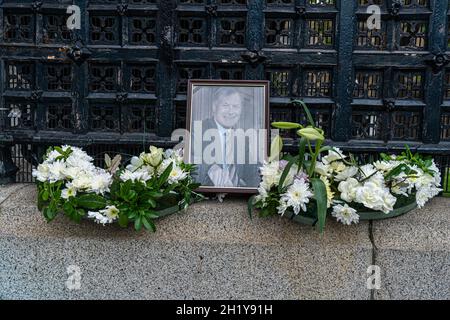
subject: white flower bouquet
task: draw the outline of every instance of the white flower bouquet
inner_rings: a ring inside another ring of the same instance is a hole
[[[298,155],[283,155],[281,151],[284,144],[279,136],[272,141],[270,160],[261,169],[262,180],[258,189],[258,194],[249,200],[249,213],[258,208],[260,216],[264,217],[278,214],[302,223],[317,224],[319,230],[323,231],[327,215],[331,215],[344,225],[350,225],[364,219],[377,219],[386,218],[401,214],[416,207],[422,208],[426,202],[441,192],[440,185],[441,179],[440,172],[433,159],[412,154],[408,147],[400,156],[381,154],[381,160],[371,163],[361,164],[351,155],[346,155],[338,148],[323,146],[324,140],[323,131],[315,126],[309,110],[301,100],[293,102],[302,105],[309,121],[309,126],[305,127],[298,123],[280,122],[271,124],[276,128],[284,130],[296,130],[300,138]]]
[[[42,163],[33,171],[33,175],[36,179],[38,187],[38,206],[47,221],[52,221],[59,213],[63,213],[76,222],[80,222],[82,218],[88,218],[104,225],[116,222],[123,227],[127,227],[131,222],[138,232],[143,227],[148,230],[155,231],[154,219],[186,209],[190,204],[203,197],[194,191],[200,186],[195,183],[191,175],[195,166],[183,163],[182,150],[164,150],[152,146],[149,153],[143,153],[138,157],[132,157],[129,165],[120,169],[121,155],[116,156],[113,160],[105,154],[106,169],[97,168],[93,163],[93,158],[81,149],[73,146],[63,146],[49,149]]]

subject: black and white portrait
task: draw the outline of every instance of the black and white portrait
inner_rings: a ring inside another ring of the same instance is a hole
[[[260,181],[259,169],[266,157],[267,147],[268,83],[264,81],[198,81],[189,82],[189,89],[188,128],[190,135],[188,155],[188,162],[198,165],[196,180],[202,184],[202,188],[208,191],[249,192],[256,190]]]

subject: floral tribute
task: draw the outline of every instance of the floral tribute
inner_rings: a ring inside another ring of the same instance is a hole
[[[303,107],[310,125],[306,127],[300,124],[287,122],[277,122],[272,124],[275,128],[283,130],[295,130],[300,138],[298,155],[281,154],[283,143],[278,135],[272,142],[270,159],[260,170],[262,178],[257,195],[249,199],[249,213],[252,214],[253,209],[258,209],[260,216],[265,217],[278,214],[282,216],[310,218],[310,221],[315,221],[321,232],[324,228],[326,217],[330,215],[345,225],[359,223],[361,211],[370,218],[382,214],[387,217],[397,209],[415,203],[420,209],[432,198],[441,193],[440,185],[441,179],[440,172],[433,159],[423,157],[418,154],[413,155],[408,147],[400,156],[381,154],[381,159],[372,163],[360,163],[351,155],[346,155],[338,148],[323,145],[325,140],[322,130],[316,127],[308,109],[302,101],[294,101]]]
[[[33,171],[38,187],[38,206],[47,221],[52,221],[59,213],[63,213],[74,221],[79,222],[84,218],[92,220],[103,225],[117,223],[124,228],[132,223],[137,231],[143,229],[155,231],[155,220],[162,216],[184,210],[192,203],[203,197],[194,191],[200,186],[195,182],[191,175],[195,169],[194,166],[183,162],[182,150],[164,150],[152,146],[149,153],[142,153],[137,157],[132,157],[130,163],[125,167],[121,167],[121,155],[117,155],[113,160],[109,155],[105,155],[106,169],[96,167],[93,163],[94,159],[80,148],[71,146],[49,148],[42,163]]]

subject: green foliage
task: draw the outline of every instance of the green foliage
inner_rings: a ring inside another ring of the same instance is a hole
[[[317,225],[320,232],[322,233],[324,229],[327,213],[327,192],[326,187],[323,181],[318,178],[312,178],[311,183],[313,187],[315,197],[317,205],[317,213],[318,223]]]
[[[74,221],[79,223],[86,214],[90,211],[114,210],[118,209],[118,224],[124,228],[132,224],[137,231],[144,229],[152,232],[156,231],[155,220],[160,218],[160,212],[175,212],[180,210],[184,210],[191,204],[204,198],[195,191],[200,185],[195,183],[191,175],[196,168],[193,164],[180,163],[179,167],[189,174],[185,179],[176,183],[169,183],[169,179],[174,164],[170,163],[164,171],[159,175],[154,174],[148,181],[144,182],[128,180],[121,181],[119,167],[121,160],[121,156],[115,156],[112,160],[109,155],[105,155],[105,163],[108,170],[114,176],[109,191],[104,196],[90,192],[79,192],[67,198],[62,197],[62,190],[66,188],[66,181],[59,181],[54,183],[46,182],[38,182],[38,207],[48,222],[54,220],[58,214],[62,213]],[[47,154],[55,150],[60,154],[55,160],[66,160],[72,152],[71,147],[64,150],[60,147],[48,148]]]

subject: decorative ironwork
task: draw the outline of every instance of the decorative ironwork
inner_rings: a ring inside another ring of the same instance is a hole
[[[187,88],[188,80],[191,79],[205,79],[206,72],[206,68],[203,66],[178,66],[178,75],[177,92],[181,93],[185,93],[187,92]]]
[[[245,77],[245,73],[244,68],[240,67],[218,66],[220,67],[216,67],[216,77],[217,79],[228,80],[243,80]]]
[[[70,64],[47,64],[45,67],[45,71],[46,89],[49,91],[70,91],[72,88],[73,77],[72,76],[72,68]]]
[[[13,130],[22,129],[34,129],[35,125],[36,113],[36,107],[34,103],[18,101],[11,102],[7,101],[6,104],[6,113],[4,113],[5,125],[6,129],[15,129]]]
[[[304,85],[303,96],[308,97],[331,97],[332,92],[331,87],[332,89],[332,78],[330,70],[306,70],[304,73]]]
[[[155,108],[152,104],[151,106],[145,105],[127,105],[128,111],[128,118],[126,131],[131,132],[138,132],[136,133],[145,132],[156,132],[156,115]]]
[[[206,44],[207,37],[206,32],[206,24],[207,24],[205,19],[200,17],[181,17],[179,20],[178,43],[185,45],[202,45]]]
[[[116,132],[120,131],[120,118],[119,107],[114,104],[95,104],[91,105],[90,116],[90,129],[97,131],[116,131]]]
[[[329,19],[308,19],[307,22],[307,31],[308,35],[307,46],[310,47],[333,47],[334,43],[334,21]]]
[[[0,74],[4,77],[0,93],[0,168],[11,163],[10,158],[32,160],[32,155],[43,154],[47,144],[65,143],[69,137],[81,145],[89,142],[91,151],[112,149],[96,142],[116,144],[119,136],[125,146],[115,145],[117,149],[133,148],[144,141],[155,144],[165,140],[174,128],[185,127],[187,79],[268,79],[271,83],[271,120],[305,121],[301,107],[287,104],[293,99],[305,99],[317,123],[325,130],[328,138],[345,147],[352,140],[352,149],[365,152],[364,147],[368,145],[380,152],[409,140],[420,148],[421,144],[435,144],[438,152],[449,152],[440,142],[449,142],[450,76],[448,52],[450,48],[450,25],[448,21],[448,8],[442,1],[412,0],[276,0],[256,1],[234,0],[80,0],[34,1],[7,0],[0,5],[1,28],[0,45]],[[61,4],[78,4],[87,20],[80,30],[67,30],[66,21],[68,15]],[[382,29],[368,29],[366,8],[371,5],[379,5],[382,9]],[[294,134],[285,137],[296,139]],[[10,175],[16,170],[7,170]]]
[[[270,81],[271,85],[270,90],[271,88],[271,95],[279,97],[287,97],[291,95],[290,85],[292,81],[291,77],[292,77],[290,69],[267,69],[266,72],[266,79]]]
[[[425,50],[427,45],[427,31],[428,33],[427,23],[422,21],[400,21],[398,49]]]
[[[106,64],[91,64],[89,70],[90,71],[89,78],[89,87],[90,91],[95,92],[116,92],[118,88],[119,79],[119,75],[118,66]]]
[[[50,104],[47,106],[47,110],[46,125],[47,129],[52,130],[68,130],[73,128],[73,121],[72,104]]]
[[[422,72],[412,71],[399,71],[396,73],[395,92],[395,97],[398,99],[410,99],[414,100],[419,99],[423,99],[423,94],[424,76]]]
[[[288,47],[292,45],[292,41],[293,35],[292,37],[293,21],[290,19],[266,19],[266,43],[268,46],[281,47]]]
[[[244,46],[245,42],[246,26],[246,19],[242,17],[224,17],[218,19],[218,44],[221,46],[229,46],[233,45],[238,46]]]
[[[156,43],[156,17],[130,17],[129,20],[129,40],[130,44],[137,45],[152,45]]]
[[[30,43],[34,41],[35,29],[35,24],[34,15],[30,14],[19,14],[15,12],[6,12],[4,15],[4,41],[7,42]]]
[[[29,62],[18,62],[9,61],[5,62],[6,76],[6,88],[10,90],[32,90],[35,86],[35,67],[33,63]]]
[[[363,71],[357,71],[355,77],[355,85],[353,97],[361,99],[379,99],[382,97],[383,81],[383,74],[379,71],[365,70]]]
[[[132,92],[151,93],[155,93],[156,89],[156,67],[154,64],[148,65],[149,64],[140,65],[137,64],[129,66],[130,78],[129,82],[130,86],[129,90]]]
[[[386,44],[387,31],[386,33],[387,24],[382,22],[381,29],[373,29],[369,30],[367,23],[367,19],[362,19],[357,22],[357,30],[358,32],[356,38],[356,47],[359,49],[365,49],[386,50]]]
[[[119,22],[118,18],[114,16],[110,16],[92,15],[90,18],[90,40],[92,44],[119,44],[120,39],[118,38],[119,32]]]
[[[43,22],[43,43],[67,43],[72,40],[72,36],[71,31],[67,28],[67,24],[66,24],[68,17],[64,14],[60,15],[44,15]]]

